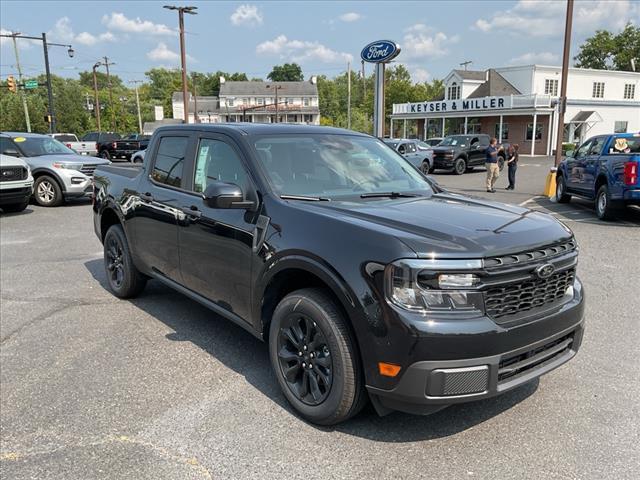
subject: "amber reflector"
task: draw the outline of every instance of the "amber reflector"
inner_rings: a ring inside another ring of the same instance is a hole
[[[384,376],[393,377],[397,376],[401,369],[401,367],[397,365],[381,362],[378,363],[379,369],[379,373]]]

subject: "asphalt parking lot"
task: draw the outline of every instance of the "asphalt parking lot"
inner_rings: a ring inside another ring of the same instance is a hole
[[[637,293],[640,237],[640,210],[630,208],[617,222],[599,222],[588,202],[574,201],[567,205],[556,205],[540,195],[550,160],[522,158],[516,192],[505,192],[506,174],[498,180],[498,194],[485,193],[483,169],[459,177],[439,172],[434,178],[452,190],[528,206],[552,214],[573,228],[581,248],[579,273],[587,292],[587,330],[581,351],[573,361],[537,381],[494,399],[452,407],[426,418],[396,413],[381,419],[369,408],[350,421],[334,428],[319,428],[299,420],[288,406],[270,370],[266,346],[240,328],[215,316],[198,304],[152,281],[142,296],[132,301],[119,301],[107,291],[102,262],[102,248],[92,229],[90,206],[86,201],[48,210],[31,205],[23,214],[0,215],[0,477],[8,479],[167,479],[332,478],[631,479],[640,471],[640,382],[638,352],[640,341],[640,300]]]

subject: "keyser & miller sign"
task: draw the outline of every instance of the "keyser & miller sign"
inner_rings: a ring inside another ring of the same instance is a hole
[[[489,97],[441,101],[411,103],[403,104],[393,104],[393,114],[411,114],[444,113],[460,111],[473,111],[503,109],[512,109],[512,98],[509,96],[501,97]]]

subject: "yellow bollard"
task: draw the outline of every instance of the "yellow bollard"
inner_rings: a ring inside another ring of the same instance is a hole
[[[556,167],[552,167],[546,177],[545,186],[543,195],[551,198],[555,196],[556,192],[556,173],[557,169]]]

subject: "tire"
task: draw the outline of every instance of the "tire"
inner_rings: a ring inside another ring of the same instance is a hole
[[[566,193],[566,182],[563,175],[561,175],[556,177],[556,199],[558,203],[569,203],[571,199],[571,195]]]
[[[143,159],[139,156],[134,156],[132,159],[132,163],[138,164],[142,164],[143,163]]]
[[[125,299],[134,297],[141,293],[147,283],[147,278],[138,271],[133,262],[128,245],[127,239],[121,226],[119,224],[110,226],[104,238],[104,264],[107,281],[112,292],[115,296]]]
[[[318,425],[333,425],[344,421],[356,414],[362,409],[367,399],[364,389],[364,381],[354,340],[343,315],[333,300],[320,289],[311,288],[296,291],[283,298],[274,311],[269,332],[269,345],[271,364],[284,395],[295,410],[305,419]]]
[[[8,204],[1,207],[5,213],[14,213],[21,212],[26,209],[29,203],[29,199],[26,200],[21,203],[13,204]]]
[[[431,173],[433,170],[433,168],[431,167],[429,162],[428,159],[425,159],[422,163],[420,169],[425,175]]]
[[[111,156],[109,152],[106,150],[102,150],[100,153],[100,157],[107,160],[111,160]]]
[[[465,159],[461,157],[458,157],[454,162],[453,173],[457,175],[461,175],[464,174],[467,169],[467,163]]]
[[[608,186],[606,184],[599,187],[596,196],[595,205],[596,213],[599,219],[604,220],[611,220],[615,218],[617,213],[619,209],[615,202],[611,200],[610,194],[608,190]]]
[[[40,206],[47,207],[55,207],[61,205],[64,200],[62,190],[57,180],[50,176],[46,175],[42,175],[35,180],[33,197]]]

